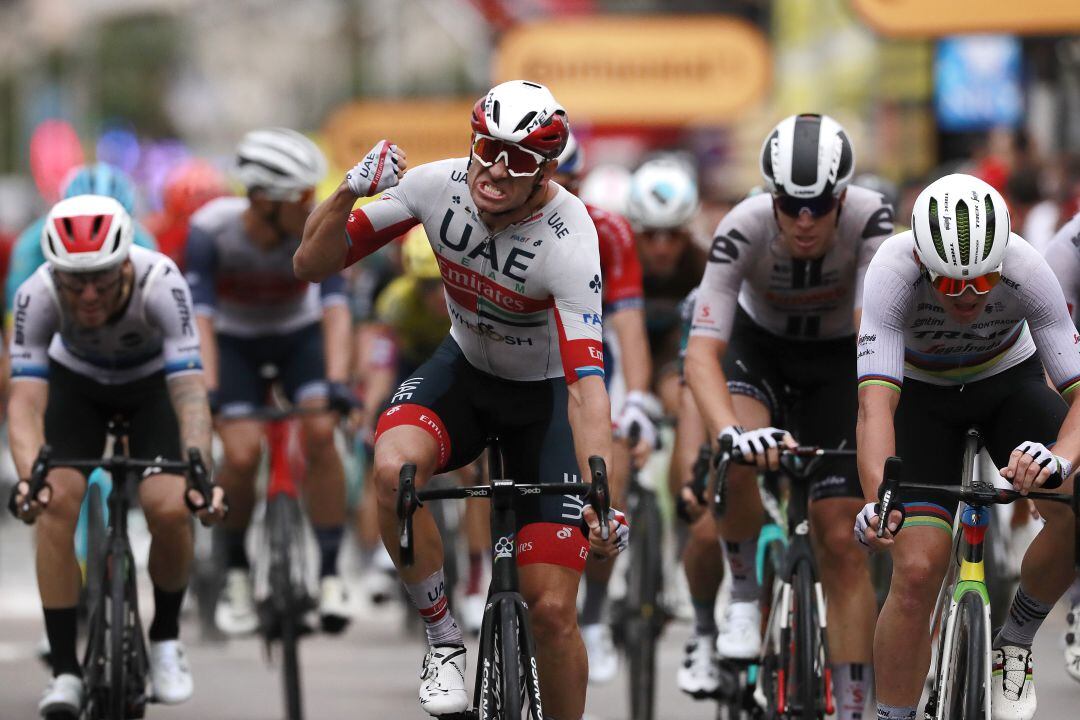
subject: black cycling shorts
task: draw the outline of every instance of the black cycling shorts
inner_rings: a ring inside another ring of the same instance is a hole
[[[181,460],[180,432],[163,371],[135,381],[118,385],[101,384],[54,361],[49,368],[49,394],[45,417],[45,437],[55,459],[93,459],[104,454],[108,420],[120,414],[129,421],[129,449],[131,457],[142,459],[162,458],[172,460]]]
[[[755,398],[768,408],[772,425],[789,431],[802,445],[855,449],[855,427],[858,405],[855,336],[826,340],[793,340],[775,335],[758,326],[739,306],[723,364],[729,392]],[[854,458],[828,460],[822,464],[811,479],[810,497],[811,501],[837,497],[863,497]]]
[[[1048,447],[1053,446],[1068,410],[1068,404],[1045,380],[1041,363],[1035,355],[1020,364],[983,380],[959,386],[940,386],[905,378],[895,416],[896,454],[903,459],[902,479],[906,481],[942,485],[958,485],[961,481],[965,432],[971,427],[979,428],[988,451],[998,468],[1006,466],[1013,450],[1024,441],[1040,442]],[[907,516],[904,526],[927,525],[939,527],[951,533],[956,503],[933,493],[918,494],[908,493],[902,496]]]
[[[314,323],[291,333],[250,338],[239,337],[218,333],[217,338],[219,361],[219,383],[218,398],[222,417],[244,416],[265,405],[270,384],[274,378],[268,378],[263,368],[273,366],[288,398],[293,404],[310,397],[326,397],[326,386],[322,328],[320,323]]]
[[[408,425],[422,428],[437,441],[439,452],[437,471],[451,471],[473,462],[485,449],[490,436],[499,438],[507,476],[522,484],[582,482],[567,412],[568,390],[564,378],[528,382],[507,380],[490,375],[472,367],[452,337],[447,337],[429,360],[399,386],[379,420],[376,437],[397,426]],[[518,564],[552,563],[583,570],[588,544],[578,527],[585,500],[571,494],[524,498],[517,506]]]

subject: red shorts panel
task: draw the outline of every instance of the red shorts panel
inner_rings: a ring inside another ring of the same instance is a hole
[[[436,441],[438,448],[438,464],[436,470],[441,470],[450,458],[451,450],[450,438],[442,421],[437,414],[429,409],[417,404],[405,403],[389,407],[380,417],[376,427],[375,439],[377,443],[381,434],[392,428],[405,425],[421,428],[430,434]]]
[[[517,533],[517,554],[516,559],[519,566],[540,563],[560,565],[583,573],[590,545],[578,526],[569,524],[559,523],[536,522],[525,525]]]

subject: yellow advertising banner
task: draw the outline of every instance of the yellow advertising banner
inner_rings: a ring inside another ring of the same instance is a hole
[[[381,139],[389,139],[406,151],[409,166],[455,157],[463,157],[468,154],[470,137],[470,115],[475,98],[468,99],[420,100],[355,101],[338,108],[328,119],[323,130],[323,138],[332,163],[339,168],[348,169],[361,160],[366,152]]]
[[[771,70],[770,52],[767,40],[756,27],[740,19],[715,15],[691,17],[600,17],[568,18],[519,25],[502,37],[492,66],[495,82],[524,78],[548,85],[568,111],[571,121],[582,120],[594,123],[639,124],[710,125],[731,121],[761,100],[768,88]]]
[[[869,26],[882,35],[900,37],[932,37],[966,33],[1057,34],[1080,30],[1080,0],[1033,0],[1017,2],[1006,0],[878,0],[851,0],[853,9]]]

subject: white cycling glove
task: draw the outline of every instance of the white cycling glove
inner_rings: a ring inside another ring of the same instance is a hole
[[[854,526],[854,535],[856,540],[868,551],[871,549],[866,537],[869,529],[871,520],[877,515],[877,503],[869,501],[857,515]]]
[[[736,426],[730,426],[719,433],[721,438],[726,434],[731,434],[733,447],[739,450],[746,461],[756,461],[759,454],[764,454],[770,449],[780,447],[781,441],[788,433],[784,430],[772,427],[761,428],[747,431],[743,431]]]
[[[620,552],[624,551],[628,546],[630,533],[630,527],[627,519],[623,512],[611,507],[608,514],[608,520],[616,522],[615,535],[615,542],[616,546]]]
[[[658,436],[653,418],[660,416],[660,406],[658,400],[649,394],[639,391],[633,391],[628,394],[627,399],[616,423],[617,432],[620,437],[626,438],[630,436],[632,427],[636,424],[640,432],[640,439],[646,442],[651,449],[657,447]]]
[[[1055,472],[1060,476],[1061,480],[1068,478],[1072,471],[1072,465],[1067,459],[1053,454],[1051,450],[1042,444],[1034,442],[1024,442],[1016,447],[1015,451],[1031,456],[1034,463],[1042,468],[1048,468],[1052,477]]]
[[[363,159],[346,174],[346,180],[351,191],[359,197],[372,197],[396,185],[400,177],[399,168],[399,151],[396,145],[387,140],[380,140]]]

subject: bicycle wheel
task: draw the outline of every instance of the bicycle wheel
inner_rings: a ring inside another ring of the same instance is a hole
[[[521,667],[525,682],[525,689],[524,696],[528,712],[522,716],[528,715],[533,720],[545,720],[542,704],[536,659],[535,643],[532,634],[527,615],[527,611],[523,605],[517,605],[519,621],[519,638],[521,654]]]
[[[823,705],[824,691],[824,664],[821,657],[821,639],[813,571],[808,562],[796,564],[792,579],[792,620],[794,627],[794,647],[791,660],[793,673],[788,683],[788,696],[799,704],[789,715],[802,720],[818,720],[824,716],[819,706]]]
[[[638,488],[634,504],[631,522],[635,530],[635,541],[630,550],[630,566],[628,570],[628,592],[626,606],[626,650],[629,662],[629,696],[632,720],[652,720],[655,712],[655,676],[657,639],[662,625],[662,609],[659,604],[662,581],[661,532],[660,512],[654,492]]]
[[[126,553],[118,552],[119,548],[114,544],[109,550],[106,562],[110,564],[109,585],[109,635],[108,670],[109,684],[107,708],[109,718],[113,720],[122,720],[126,718],[128,685],[127,680],[128,651],[127,606],[127,575],[130,570]]]
[[[966,592],[960,599],[955,609],[951,642],[949,646],[947,662],[941,673],[941,707],[944,711],[943,717],[952,720],[980,720],[984,718],[983,704],[985,697],[985,665],[990,649],[984,645],[986,634],[984,607],[981,596],[974,592]]]
[[[779,635],[780,629],[780,595],[783,584],[783,566],[786,554],[786,546],[781,534],[764,544],[762,560],[759,564],[760,576],[762,615],[767,620],[763,636],[763,650],[754,685],[754,694],[758,704],[766,710],[766,717],[771,718],[778,714],[782,699],[780,688],[783,653]]]
[[[107,706],[108,690],[105,674],[108,663],[108,651],[106,645],[108,625],[106,597],[101,589],[107,587],[105,571],[104,553],[102,544],[98,543],[96,552],[98,559],[92,565],[88,554],[87,579],[88,583],[87,600],[88,609],[87,640],[82,663],[86,690],[86,703],[85,716],[86,720],[98,720],[107,717]]]
[[[292,568],[292,541],[296,530],[295,515],[298,511],[294,499],[286,495],[277,495],[269,501],[267,509],[267,520],[270,530],[270,564],[269,583],[271,596],[269,603],[273,616],[267,629],[271,638],[276,634],[281,646],[283,691],[288,720],[302,720],[303,715],[301,683],[299,660],[300,615],[303,610],[297,601],[298,591],[294,583]]]
[[[520,720],[522,716],[521,711],[523,702],[522,698],[525,679],[521,662],[521,648],[519,642],[519,624],[516,603],[510,600],[503,600],[499,605],[498,639],[496,646],[498,653],[498,675],[499,683],[501,720]]]

